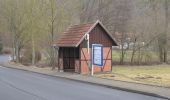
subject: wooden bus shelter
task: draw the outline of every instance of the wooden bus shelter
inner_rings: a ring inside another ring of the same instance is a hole
[[[94,72],[101,72],[112,71],[112,46],[117,46],[117,44],[113,37],[111,35],[100,21],[96,21],[95,23],[78,25],[71,26],[67,31],[63,33],[61,37],[56,43],[56,44],[59,48],[59,55],[58,59],[59,65],[59,70],[64,71],[70,71],[82,74],[86,74],[90,73],[90,72],[91,66],[90,68],[91,62],[91,45],[94,44],[101,44],[104,46],[103,51],[103,60],[104,64],[102,68],[95,65],[94,68]]]

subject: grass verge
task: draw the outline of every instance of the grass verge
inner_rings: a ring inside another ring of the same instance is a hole
[[[166,87],[170,87],[170,65],[154,65],[150,66],[114,66],[112,72],[112,73],[101,74],[97,74],[96,77],[105,78],[110,79],[123,81],[132,82],[147,84],[161,86]]]

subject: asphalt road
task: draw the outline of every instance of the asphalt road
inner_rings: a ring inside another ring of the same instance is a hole
[[[10,59],[10,55],[0,55],[0,63],[8,62]]]
[[[82,83],[64,79],[52,77],[44,75],[19,70],[0,67],[0,100],[164,100],[162,99],[153,97],[139,94],[122,91],[93,85]]]

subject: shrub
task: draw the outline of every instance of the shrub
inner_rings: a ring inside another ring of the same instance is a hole
[[[9,48],[3,48],[2,53],[5,54],[11,54],[11,49]]]
[[[21,63],[25,65],[30,65],[32,62],[32,51],[29,49],[28,49],[23,52],[23,56],[21,58]],[[41,60],[41,55],[40,51],[36,51],[35,54],[35,58],[36,56],[35,61],[36,62],[37,62]]]

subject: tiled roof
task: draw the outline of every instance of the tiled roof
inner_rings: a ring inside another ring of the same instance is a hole
[[[101,25],[106,32],[111,38],[115,44],[116,46],[117,44],[115,40],[103,25],[100,21],[95,21],[97,22],[89,24],[75,25],[70,27],[67,31],[63,33],[61,37],[56,43],[57,46],[62,47],[76,47],[81,43],[84,38],[85,34],[87,34],[91,32],[94,27],[98,24]]]
[[[57,42],[57,46],[62,47],[72,47],[77,45],[78,42],[79,44],[79,42],[83,36],[87,33],[94,24],[93,22],[93,24],[89,24],[75,25],[70,27],[67,31],[63,33],[61,37]]]

